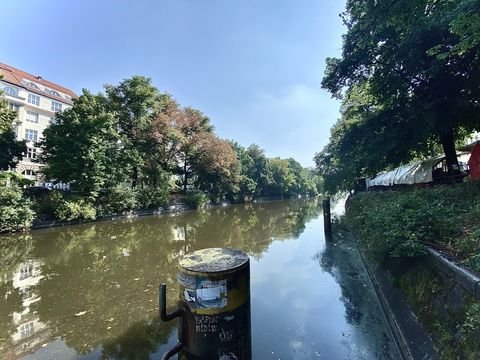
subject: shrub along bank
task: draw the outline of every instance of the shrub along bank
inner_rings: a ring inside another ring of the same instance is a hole
[[[79,194],[43,188],[25,188],[15,179],[7,185],[2,180],[0,171],[0,233],[22,231],[27,230],[36,223],[56,221],[64,222],[77,221],[91,221],[98,218],[130,214],[136,211],[157,210],[168,207],[169,204],[184,204],[188,207],[194,209],[204,208],[210,204],[218,204],[220,201],[207,192],[199,190],[190,190],[183,194],[172,194],[168,186],[146,187],[131,188],[130,186],[121,184],[100,193],[98,197],[92,198],[86,197]],[[246,200],[240,199],[232,202],[245,202]],[[253,197],[247,200],[252,201]],[[30,191],[32,189],[39,191]]]
[[[441,358],[450,359],[477,359],[480,349],[480,345],[477,340],[480,335],[480,303],[451,278],[437,271],[425,255],[425,244],[439,248],[475,272],[480,273],[480,183],[472,182],[449,187],[439,187],[398,191],[375,192],[358,194],[352,198],[341,222],[354,231],[369,261],[380,266],[387,272],[392,283],[401,289],[417,317],[428,331],[435,343]]]
[[[346,212],[345,221],[355,230],[356,234],[369,255],[381,263],[392,257],[414,257],[424,254],[424,244],[429,244],[440,248],[459,260],[463,265],[480,274],[480,182],[471,182],[450,186],[440,186],[427,189],[415,189],[409,190],[361,193],[352,198]]]

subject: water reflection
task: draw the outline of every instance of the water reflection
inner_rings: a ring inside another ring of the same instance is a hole
[[[394,359],[399,357],[398,350],[391,332],[388,327],[367,272],[361,260],[360,255],[355,245],[347,233],[341,231],[334,234],[331,242],[326,242],[324,250],[314,255],[323,270],[333,276],[340,287],[341,291],[340,299],[344,305],[346,322],[353,326],[344,336],[351,336],[354,331],[359,340],[356,347],[363,349],[363,353],[369,354],[364,358],[387,359]]]
[[[16,359],[34,353],[36,358],[61,358],[67,354],[90,355],[96,358],[141,359],[156,357],[159,346],[174,339],[175,324],[159,324],[157,314],[157,288],[160,281],[166,282],[170,305],[176,297],[176,268],[179,258],[187,252],[207,247],[231,247],[243,250],[256,259],[260,259],[273,241],[296,238],[304,231],[306,223],[320,214],[317,202],[299,200],[220,208],[176,215],[106,222],[35,231],[30,233],[0,237],[0,298],[2,302],[0,309],[0,359]]]

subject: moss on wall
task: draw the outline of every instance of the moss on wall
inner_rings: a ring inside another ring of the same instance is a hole
[[[392,276],[396,284],[400,287],[407,298],[414,312],[430,334],[440,354],[442,359],[477,360],[480,355],[480,303],[462,288],[452,280],[441,274],[423,259],[410,266],[402,273],[397,273]]]

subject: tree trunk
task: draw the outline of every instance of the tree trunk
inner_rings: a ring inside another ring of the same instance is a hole
[[[136,166],[134,166],[132,177],[132,188],[136,188],[138,180],[138,167]]]
[[[440,136],[440,142],[443,148],[448,171],[448,175],[450,179],[451,183],[455,183],[455,176],[459,174],[459,169],[458,160],[455,147],[455,143],[454,139],[453,130],[451,130],[447,133],[445,133]]]
[[[187,163],[188,162],[184,161],[184,175],[183,188],[183,192],[186,193],[188,181],[187,167]]]

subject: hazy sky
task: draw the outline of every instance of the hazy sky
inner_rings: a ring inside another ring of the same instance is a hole
[[[306,166],[312,166],[314,153],[321,150],[328,140],[330,127],[339,116],[339,103],[320,87],[326,57],[339,55],[341,47],[341,35],[344,31],[338,14],[343,10],[344,0],[161,0],[154,1],[100,0],[54,1],[2,0],[0,61],[58,83],[80,94],[82,87],[97,92],[107,83],[114,84],[135,74],[151,77],[155,86],[172,94],[181,104],[197,108],[209,116],[220,137],[235,140],[245,146],[255,142],[266,150],[267,156],[293,157]]]

